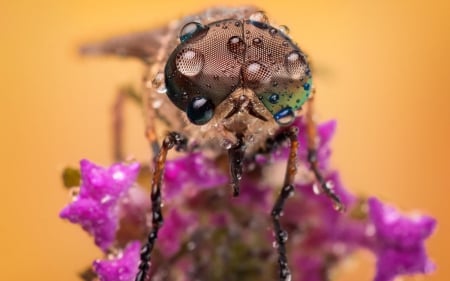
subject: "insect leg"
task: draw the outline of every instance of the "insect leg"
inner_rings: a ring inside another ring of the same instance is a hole
[[[336,210],[343,211],[345,208],[339,197],[331,188],[320,171],[318,164],[316,141],[317,133],[317,127],[313,119],[313,113],[314,99],[312,96],[308,101],[306,116],[307,128],[308,156],[307,157],[308,161],[310,164],[310,168],[314,174],[317,181],[321,188],[325,193],[334,203]]]
[[[112,110],[112,122],[113,144],[113,155],[115,161],[121,161],[124,159],[123,146],[123,130],[124,124],[123,111],[125,103],[128,100],[132,101],[140,106],[142,105],[142,99],[140,95],[130,86],[126,86],[120,88],[115,99]]]
[[[231,184],[233,191],[233,196],[238,196],[240,191],[239,186],[240,188],[240,181],[242,177],[242,170],[243,160],[245,152],[246,147],[242,135],[237,135],[238,143],[236,144],[228,150],[229,160],[230,166]]]
[[[187,143],[187,139],[181,134],[174,132],[170,132],[164,139],[156,159],[152,182],[151,191],[152,213],[152,228],[148,236],[146,244],[141,248],[139,270],[134,281],[142,281],[146,280],[149,268],[150,257],[158,235],[158,232],[163,223],[162,206],[162,199],[161,192],[162,178],[167,155],[169,150],[175,147],[176,150],[182,150],[186,149]]]
[[[284,184],[272,210],[271,214],[273,223],[279,258],[278,257],[279,271],[279,276],[281,281],[286,281],[291,280],[291,275],[288,263],[286,251],[286,244],[288,237],[288,235],[286,231],[282,229],[280,220],[285,202],[290,195],[294,192],[293,182],[297,171],[297,157],[299,141],[298,140],[298,127],[290,127],[290,128],[280,133],[276,138],[278,140],[284,140],[289,139],[290,143],[290,150],[285,177]]]

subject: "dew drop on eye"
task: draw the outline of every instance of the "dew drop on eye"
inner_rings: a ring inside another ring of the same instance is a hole
[[[287,107],[283,109],[274,114],[274,118],[279,125],[284,126],[290,125],[295,119],[295,114],[291,107]]]
[[[189,49],[183,49],[177,56],[175,61],[176,67],[180,73],[186,76],[194,76],[198,74],[202,71],[204,64],[204,56],[200,51],[193,49],[187,48]]]
[[[203,25],[197,22],[189,22],[181,29],[179,37],[181,42],[185,42],[189,39],[193,37],[201,31],[205,29]]]

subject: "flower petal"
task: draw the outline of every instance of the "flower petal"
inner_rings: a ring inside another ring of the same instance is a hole
[[[94,261],[93,265],[94,269],[98,276],[101,281],[130,281],[134,280],[138,270],[140,247],[140,242],[135,241],[130,243],[115,259],[107,260],[98,260]]]
[[[172,160],[168,160],[166,163],[164,178],[164,182],[165,186],[164,191],[164,198],[170,200],[182,193],[187,193],[191,194],[202,190],[220,186],[228,182],[228,177],[221,172],[213,161],[207,158],[201,153],[194,153]]]
[[[158,246],[165,257],[169,257],[176,253],[180,249],[181,245],[183,236],[187,233],[189,228],[191,228],[195,225],[197,221],[195,217],[191,215],[182,214],[173,208],[165,219],[162,227],[159,233]]]
[[[375,281],[389,281],[394,279],[397,275],[404,274],[429,273],[434,270],[435,266],[429,259],[427,255],[424,242],[432,233],[437,223],[432,217],[415,215],[411,216],[405,216],[401,214],[391,206],[385,205],[376,198],[370,198],[368,202],[369,206],[369,214],[375,228],[377,240],[373,247],[373,250],[377,256],[377,272]]]
[[[116,214],[106,209],[98,202],[89,198],[85,198],[76,200],[64,208],[60,213],[60,217],[67,219],[71,222],[76,224],[80,224],[82,228],[93,236],[95,240],[95,244],[103,250],[105,250],[111,245],[114,240],[118,222]]]
[[[120,202],[128,190],[135,181],[139,171],[139,163],[127,164],[115,164],[108,168],[101,167],[87,160],[82,160],[80,163],[82,181],[79,194],[72,202],[61,211],[60,217],[67,219],[74,223],[80,224],[84,230],[94,236],[95,244],[105,251],[111,246],[114,241],[119,221],[118,215]]]

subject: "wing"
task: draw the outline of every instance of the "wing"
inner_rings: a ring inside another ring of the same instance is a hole
[[[243,6],[234,8],[216,7],[208,9],[196,14],[184,17],[180,20],[174,21],[164,26],[157,27],[146,31],[132,33],[110,38],[102,41],[85,44],[80,49],[80,54],[89,56],[106,55],[110,55],[124,57],[134,57],[151,64],[156,58],[162,47],[170,49],[169,52],[176,46],[178,39],[178,33],[181,27],[190,22],[195,21],[199,21],[205,24],[226,18],[230,18],[241,19],[247,17],[259,9],[253,6]],[[159,59],[165,59],[164,55]]]

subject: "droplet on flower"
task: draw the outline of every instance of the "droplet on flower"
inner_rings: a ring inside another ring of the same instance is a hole
[[[113,199],[110,195],[106,195],[102,197],[100,201],[102,204],[106,204],[107,203]]]
[[[314,183],[312,186],[313,193],[317,195],[319,195],[321,193],[321,189],[317,183]]]
[[[270,28],[269,31],[270,34],[273,35],[277,34],[278,32],[279,31],[275,28]]]
[[[117,171],[113,173],[112,178],[117,181],[121,181],[125,178],[125,174],[121,171]]]
[[[267,16],[265,12],[263,11],[257,11],[249,16],[249,18],[252,22],[253,21],[264,23],[268,23],[269,21]]]
[[[200,73],[203,68],[204,64],[204,56],[198,50],[187,48],[182,50],[177,56],[176,59],[176,67],[183,75],[188,76],[194,76]]]

